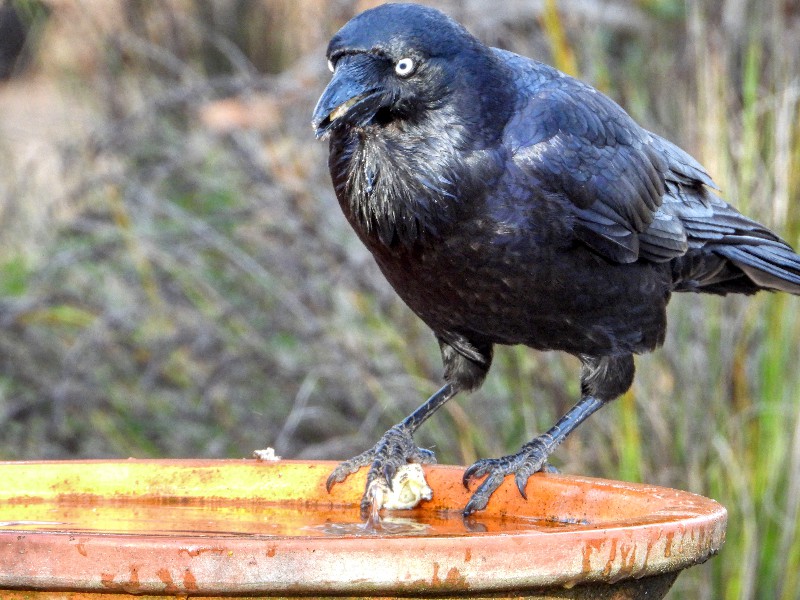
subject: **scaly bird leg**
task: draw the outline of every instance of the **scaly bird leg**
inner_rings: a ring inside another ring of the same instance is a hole
[[[551,428],[547,432],[525,444],[518,453],[495,459],[481,459],[466,470],[463,476],[463,483],[468,490],[471,482],[485,475],[487,476],[472,496],[463,511],[464,517],[485,508],[491,495],[501,484],[506,476],[513,473],[515,477],[515,481],[521,495],[526,498],[525,486],[530,475],[547,467],[547,458],[569,434],[592,414],[606,403],[592,396],[585,396],[574,406]]]
[[[449,382],[440,389],[403,421],[389,429],[372,448],[338,465],[330,475],[325,484],[329,492],[336,483],[341,482],[364,466],[371,465],[367,475],[366,490],[370,489],[371,483],[382,477],[391,490],[393,477],[400,466],[409,462],[428,464],[437,462],[433,452],[416,446],[412,436],[419,426],[458,392]],[[366,491],[361,501],[361,514],[368,514],[371,508],[371,499]]]

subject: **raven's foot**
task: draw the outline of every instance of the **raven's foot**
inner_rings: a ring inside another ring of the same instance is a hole
[[[335,484],[341,482],[364,466],[370,465],[367,477],[365,492],[361,501],[361,513],[365,518],[381,508],[375,506],[377,496],[374,492],[385,485],[389,490],[393,490],[393,480],[399,468],[408,463],[431,464],[437,462],[432,451],[417,447],[414,442],[411,433],[400,424],[388,430],[372,448],[338,465],[327,479],[326,486],[329,492]],[[381,485],[372,485],[377,481]]]
[[[485,508],[492,494],[500,486],[507,475],[514,474],[517,487],[522,497],[527,499],[525,488],[529,477],[534,473],[540,471],[552,472],[556,470],[547,463],[547,458],[554,448],[553,440],[549,435],[545,434],[524,445],[518,453],[494,459],[481,459],[468,468],[464,473],[463,478],[464,486],[468,489],[472,482],[484,476],[487,476],[472,496],[463,511],[464,516],[468,516],[477,511]]]

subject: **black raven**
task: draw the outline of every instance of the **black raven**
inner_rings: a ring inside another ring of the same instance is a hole
[[[484,44],[439,10],[412,4],[386,4],[351,19],[331,40],[326,53],[333,76],[314,110],[313,121],[317,136],[330,139],[329,169],[343,213],[400,297],[433,331],[441,347],[445,385],[404,421],[388,430],[373,448],[338,466],[328,479],[328,488],[369,464],[368,483],[383,478],[390,484],[397,467],[408,462],[433,462],[433,453],[415,446],[411,435],[433,412],[458,393],[480,387],[490,367],[494,344],[522,344],[540,350],[560,350],[581,360],[581,400],[549,430],[507,457],[480,460],[465,471],[464,485],[485,476],[465,508],[465,515],[483,508],[504,478],[512,473],[523,496],[529,475],[544,468],[549,455],[584,419],[631,387],[635,354],[652,351],[664,342],[667,304],[673,291],[751,294],[764,289],[800,294],[800,257],[772,231],[738,212],[718,196],[714,182],[694,158],[670,142],[638,126],[621,107],[595,89],[545,64]]]

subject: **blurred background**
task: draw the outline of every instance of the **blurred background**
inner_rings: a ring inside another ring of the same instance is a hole
[[[352,15],[379,2],[349,0],[0,0],[0,459],[129,457],[240,457],[270,445],[283,457],[344,459],[372,445],[380,434],[419,405],[441,383],[441,365],[434,337],[396,297],[343,219],[327,179],[327,143],[315,141],[309,121],[315,101],[328,80],[324,51],[328,38]],[[679,577],[670,598],[800,599],[800,299],[764,293],[752,299],[674,296],[665,348],[637,359],[638,376],[631,392],[593,417],[555,454],[553,463],[567,472],[673,486],[714,497],[731,512],[723,555]],[[443,0],[427,2],[448,12],[487,42],[555,65],[591,83],[621,103],[640,123],[680,144],[705,164],[728,200],[800,247],[800,4],[795,0],[506,0],[501,3]],[[452,402],[420,430],[416,441],[437,451],[440,462],[469,464],[478,457],[504,455],[546,428],[578,398],[578,363],[574,358],[517,348],[498,348],[493,369],[481,391]]]

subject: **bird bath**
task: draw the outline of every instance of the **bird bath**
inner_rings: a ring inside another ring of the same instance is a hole
[[[76,599],[113,600],[122,596],[261,597],[470,597],[583,598],[662,598],[680,570],[709,559],[723,544],[727,513],[722,506],[712,500],[677,490],[581,477],[537,473],[527,484],[528,501],[520,497],[510,477],[494,495],[487,509],[465,520],[460,513],[470,494],[461,486],[462,467],[425,466],[426,479],[434,491],[433,499],[410,511],[385,512],[381,530],[368,532],[359,518],[358,504],[365,484],[363,471],[326,493],[325,481],[335,463],[321,462],[234,460],[128,460],[112,461],[0,462],[0,596],[5,600]]]

